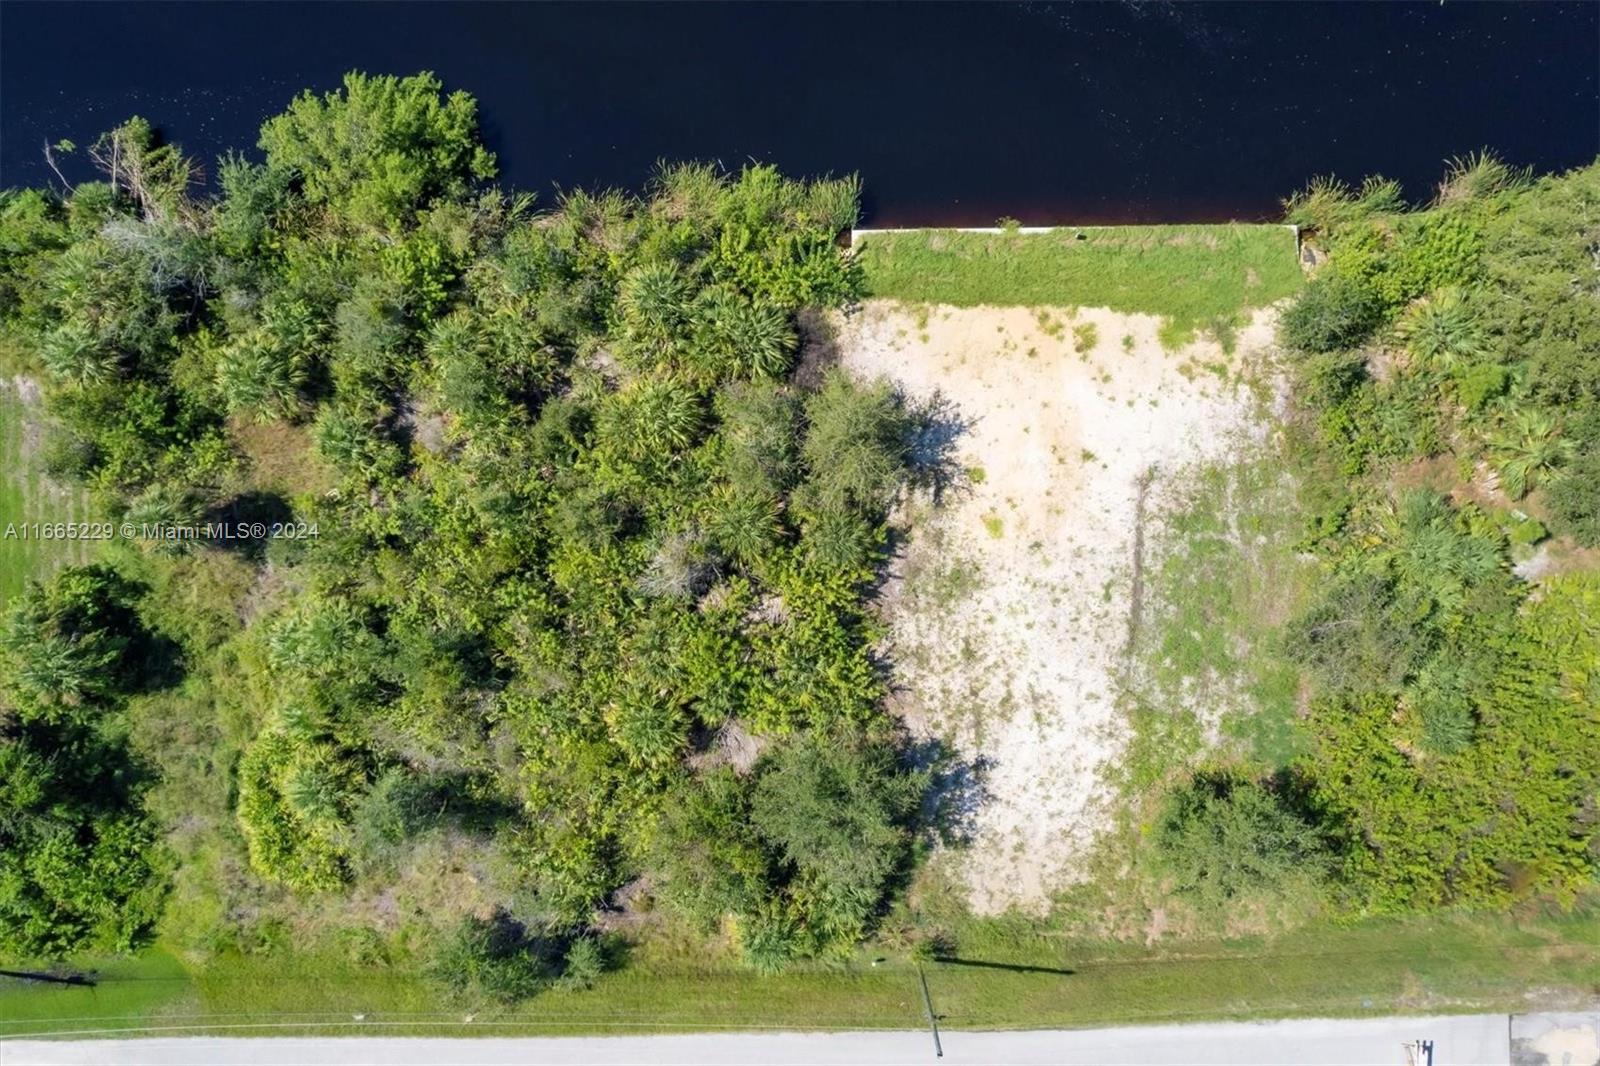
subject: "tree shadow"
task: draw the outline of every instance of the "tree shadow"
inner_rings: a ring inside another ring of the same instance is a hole
[[[907,405],[914,422],[908,448],[908,483],[912,489],[928,493],[935,505],[942,503],[947,493],[970,490],[970,477],[957,461],[956,450],[960,438],[975,425],[975,420],[964,415],[956,404],[939,390],[930,397]]]
[[[940,956],[936,955],[934,961],[942,965],[948,965],[998,970],[1019,973],[1029,973],[1065,976],[1074,975],[1076,971],[1072,969],[1021,964],[1002,963],[958,958],[949,956]]]
[[[205,522],[227,525],[232,531],[247,530],[256,525],[264,527],[291,522],[295,515],[288,499],[277,493],[252,491],[241,494],[219,504],[205,515]],[[268,541],[266,537],[247,537],[232,536],[213,542],[213,546],[258,562],[264,555]]]
[[[808,392],[819,388],[830,371],[840,364],[840,350],[836,330],[825,312],[815,309],[803,309],[797,313],[796,320],[799,345],[791,380],[796,387]]]
[[[977,814],[991,796],[984,782],[992,761],[983,756],[968,761],[937,737],[912,742],[906,757],[913,768],[927,775],[928,784],[922,799],[919,821],[931,842],[948,847],[961,847],[969,844],[975,838]]]

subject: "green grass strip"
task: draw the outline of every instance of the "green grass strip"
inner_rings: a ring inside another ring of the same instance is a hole
[[[1313,925],[1270,940],[1191,940],[1153,945],[1081,941],[1001,920],[969,923],[952,958],[924,965],[941,1023],[950,1029],[1060,1027],[1229,1019],[1539,1009],[1581,999],[1600,979],[1600,932],[1592,900],[1567,913],[1454,915]],[[512,1009],[442,1003],[409,965],[362,967],[340,959],[300,955],[232,956],[194,969],[159,951],[102,965],[97,988],[31,985],[0,978],[0,1037],[74,1033],[296,1032],[479,1035],[700,1030],[919,1028],[923,1023],[915,966],[893,952],[880,956],[869,949],[853,961],[765,977],[728,963],[680,958],[643,959],[581,992],[550,991]]]
[[[1167,317],[1182,331],[1229,319],[1244,309],[1267,305],[1298,290],[1302,282],[1292,230],[1282,225],[1195,225],[1061,228],[1044,233],[980,233],[942,230],[866,233],[856,241],[869,295],[908,302],[969,306],[1106,307],[1119,312],[1146,313]]]

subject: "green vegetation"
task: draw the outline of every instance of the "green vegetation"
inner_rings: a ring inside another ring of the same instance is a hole
[[[1301,668],[1283,653],[1283,622],[1303,606],[1316,571],[1297,551],[1303,524],[1295,482],[1285,475],[1282,457],[1269,445],[1222,463],[1187,472],[1161,514],[1161,534],[1150,547],[1150,561],[1142,570],[1144,618],[1129,647],[1136,667],[1124,680],[1125,704],[1137,729],[1121,768],[1126,793],[1147,798],[1184,769],[1195,769],[1209,757],[1201,714],[1215,715],[1218,734],[1232,757],[1276,771],[1286,768],[1306,745],[1297,721]]]
[[[105,567],[67,569],[19,598],[0,629],[5,678],[0,749],[13,771],[1,814],[0,953],[26,959],[160,940],[189,959],[341,949],[362,960],[411,959],[451,998],[506,1001],[595,983],[611,960],[596,917],[624,887],[638,913],[696,939],[728,938],[757,970],[851,953],[908,867],[921,784],[885,711],[866,602],[885,544],[884,516],[905,477],[915,417],[888,388],[828,375],[812,388],[794,383],[798,312],[854,298],[860,273],[833,241],[856,217],[854,180],[796,183],[758,166],[732,177],[697,165],[662,169],[647,200],[573,193],[544,214],[493,187],[471,100],[431,79],[348,77],[338,93],[302,97],[262,128],[263,162],[224,158],[216,199],[191,197],[191,163],[135,118],[89,149],[107,177],[66,194],[8,193],[0,207],[0,310],[9,352],[42,386],[59,434],[50,451],[114,521],[157,526],[229,521],[288,529],[282,536],[117,542]]]
[[[1192,226],[1066,227],[1042,234],[923,231],[871,234],[861,239],[858,252],[867,280],[867,294],[911,303],[1051,307],[1102,306],[1118,311],[1156,314],[1168,318],[1179,335],[1229,322],[1241,309],[1268,305],[1299,290],[1302,283],[1291,230],[1283,226],[1198,225]],[[1075,342],[1089,348],[1094,341],[1078,336]]]
[[[1103,306],[1164,314],[1167,340],[1204,328],[1228,345],[1239,313],[1302,289],[1286,228],[1238,226],[874,236],[853,256],[835,243],[856,217],[855,180],[792,182],[769,168],[664,167],[643,197],[570,193],[545,210],[495,187],[470,100],[433,80],[350,76],[335,94],[303,96],[261,130],[261,159],[224,158],[216,197],[195,196],[190,161],[134,118],[89,148],[107,180],[0,196],[0,335],[8,371],[42,383],[43,418],[5,393],[3,517],[94,512],[135,526],[256,525],[277,535],[117,541],[97,555],[0,546],[0,957],[39,965],[111,952],[96,990],[0,986],[6,1032],[153,1025],[370,1026],[556,1028],[916,1024],[912,958],[926,959],[941,1014],[975,1026],[1520,1004],[1529,984],[1560,989],[1596,981],[1593,908],[1600,779],[1600,581],[1595,572],[1600,320],[1593,252],[1600,167],[1534,183],[1486,159],[1458,168],[1431,209],[1404,211],[1388,185],[1317,186],[1290,207],[1331,257],[1283,319],[1298,404],[1282,441],[1237,468],[1210,471],[1164,526],[1178,545],[1142,575],[1152,607],[1131,630],[1129,812],[1089,883],[1064,895],[1051,919],[974,920],[917,860],[932,838],[926,785],[940,771],[888,714],[875,593],[892,539],[885,519],[914,470],[923,416],[888,387],[802,366],[802,324],[870,293],[923,303]],[[936,588],[952,597],[977,579],[954,560]],[[83,494],[48,501],[41,468]],[[1086,356],[1102,339],[1080,324],[1072,343]],[[1190,706],[1196,695],[1225,712],[1207,723]]]
[[[1375,1016],[1399,1012],[1521,1010],[1570,1006],[1565,990],[1590,986],[1600,975],[1593,953],[1573,952],[1600,932],[1591,906],[1570,913],[1413,918],[1307,928],[1268,940],[1192,938],[1155,945],[1076,939],[1017,920],[957,921],[946,935],[942,956],[922,963],[942,1024],[954,1028],[1063,1026],[1304,1015]],[[650,1030],[915,1028],[923,1023],[915,968],[901,953],[871,955],[831,966],[803,965],[777,976],[755,977],[745,968],[696,955],[662,955],[644,950],[624,968],[600,975],[591,989],[559,989],[514,1008],[487,1003],[467,1012],[440,1005],[432,986],[401,967],[356,966],[341,957],[225,957],[190,971],[160,953],[100,964],[97,989],[27,986],[0,981],[0,1035],[155,1028],[167,1032],[504,1035],[518,1033],[618,1033]]]
[[[1195,896],[1199,915],[1248,896],[1268,927],[1322,914],[1408,913],[1455,906],[1504,907],[1537,897],[1570,900],[1593,887],[1600,855],[1593,801],[1600,787],[1600,573],[1586,560],[1596,483],[1583,479],[1584,461],[1600,439],[1600,307],[1592,245],[1600,217],[1600,166],[1534,182],[1485,156],[1457,164],[1428,209],[1404,210],[1390,184],[1374,179],[1357,192],[1323,182],[1289,202],[1290,215],[1327,251],[1329,260],[1281,320],[1298,406],[1288,424],[1281,465],[1293,474],[1294,548],[1311,553],[1315,575],[1288,582],[1268,612],[1249,586],[1223,586],[1221,627],[1192,616],[1190,589],[1208,587],[1214,530],[1183,516],[1155,587],[1171,594],[1146,677],[1134,686],[1137,768],[1130,781],[1155,825],[1149,844],[1127,840],[1144,904],[1164,890]],[[1212,746],[1182,705],[1228,678],[1262,714],[1289,726],[1282,745]],[[1193,770],[1176,776],[1149,755],[1175,738]],[[1253,634],[1230,621],[1253,606],[1271,623]],[[1256,542],[1269,552],[1291,547],[1281,528]],[[1236,560],[1249,537],[1227,537],[1221,555]]]
[[[146,675],[132,669],[135,662],[160,663],[162,652],[133,611],[139,589],[106,568],[66,568],[45,584],[34,584],[12,607],[0,644],[15,719],[12,733],[0,747],[0,952],[24,957],[66,953],[88,946],[126,950],[141,940],[159,915],[162,887],[155,870],[154,828],[139,806],[140,775],[122,740],[124,705]]]
[[[39,447],[44,435],[36,406],[26,402],[13,389],[0,384],[0,609],[24,590],[29,577],[44,577],[61,564],[89,562],[97,543],[89,539],[55,538],[53,528],[49,540],[34,536],[34,526],[90,522],[92,514],[87,496],[70,485],[60,485],[48,476]]]
[[[1323,846],[1314,829],[1293,809],[1293,797],[1283,795],[1285,788],[1272,788],[1224,770],[1198,773],[1181,789],[1170,793],[1154,829],[1154,845],[1172,879],[1173,892],[1200,898],[1216,906],[1262,887],[1277,888],[1290,878],[1317,879],[1322,864]]]
[[[1398,911],[1452,904],[1506,903],[1542,891],[1569,897],[1593,882],[1600,842],[1588,811],[1600,782],[1600,691],[1591,680],[1600,661],[1600,574],[1583,567],[1528,583],[1511,572],[1545,524],[1559,536],[1582,536],[1595,485],[1555,497],[1578,505],[1570,511],[1551,506],[1549,489],[1567,482],[1574,459],[1600,446],[1599,304],[1587,296],[1597,272],[1591,252],[1600,166],[1535,182],[1486,156],[1457,164],[1429,210],[1401,212],[1378,180],[1356,193],[1323,184],[1290,202],[1291,215],[1316,227],[1331,260],[1284,321],[1285,340],[1302,352],[1294,367],[1304,403],[1298,459],[1316,502],[1305,540],[1324,560],[1320,596],[1287,628],[1290,646],[1315,683],[1309,726],[1315,742],[1303,768],[1323,824],[1337,835],[1344,891],[1363,909]],[[1409,471],[1431,462],[1439,480],[1419,484]]]

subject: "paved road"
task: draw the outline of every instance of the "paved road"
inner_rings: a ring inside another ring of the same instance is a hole
[[[924,1032],[713,1034],[587,1038],[474,1039],[390,1038],[158,1038],[61,1042],[0,1040],[0,1065],[13,1066],[455,1066],[579,1064],[585,1066],[640,1063],[706,1066],[870,1063],[874,1066],[935,1063],[931,1038]],[[1406,1066],[1405,1043],[1421,1038],[1433,1039],[1435,1066],[1510,1066],[1513,1025],[1518,1026],[1518,1062],[1588,1066],[1600,1014],[1518,1017],[1500,1014],[1358,1020],[1307,1020],[1060,1031],[943,1033],[944,1063],[1069,1064],[1300,1064]]]

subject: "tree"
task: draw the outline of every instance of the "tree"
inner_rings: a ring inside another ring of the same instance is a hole
[[[128,951],[140,943],[158,918],[165,886],[152,864],[155,830],[139,810],[117,808],[116,770],[109,763],[92,772],[69,754],[78,743],[45,725],[15,738],[0,738],[0,856],[0,955],[60,958],[85,949]]]
[[[302,891],[326,891],[340,886],[347,876],[346,826],[361,783],[358,767],[330,744],[277,730],[257,736],[239,762],[237,817],[248,847],[251,866],[264,877]]]
[[[803,450],[808,476],[801,497],[808,510],[853,509],[877,514],[888,506],[904,478],[909,453],[910,417],[886,380],[859,386],[840,371],[830,374],[818,392],[807,399],[804,410],[808,424]]]
[[[1336,274],[1315,279],[1283,315],[1280,330],[1283,341],[1290,348],[1309,353],[1324,353],[1355,348],[1368,339],[1383,321],[1383,304],[1376,294],[1362,281]]]
[[[1521,409],[1511,413],[1504,428],[1493,434],[1489,441],[1490,454],[1499,473],[1502,487],[1514,499],[1520,499],[1536,484],[1539,478],[1554,470],[1571,457],[1575,449],[1574,443],[1561,435],[1559,422],[1551,413],[1535,410]]]
[[[1252,780],[1227,770],[1204,771],[1168,795],[1155,825],[1153,838],[1162,867],[1173,877],[1175,890],[1211,904],[1220,904],[1246,893],[1275,887],[1300,872],[1315,876],[1327,865],[1323,843],[1315,830],[1282,803],[1277,793]]]
[[[343,89],[319,98],[308,91],[296,99],[285,113],[269,120],[262,128],[259,145],[266,153],[269,167],[291,175],[308,203],[328,206],[339,221],[392,232],[412,222],[420,211],[438,200],[463,198],[475,184],[495,174],[495,157],[480,144],[475,101],[462,91],[442,98],[439,79],[426,73],[404,78],[353,73],[345,75]]]
[[[1396,332],[1412,354],[1430,366],[1450,367],[1481,358],[1488,350],[1482,322],[1460,289],[1451,287],[1443,290],[1412,305],[1396,324]]]
[[[19,714],[9,731],[0,720],[0,953],[59,956],[90,947],[126,951],[144,936],[158,915],[164,884],[153,868],[155,832],[139,805],[140,775],[123,746],[119,711],[124,698],[135,688],[154,649],[135,612],[138,588],[107,568],[96,566],[64,569],[48,582],[31,586],[15,603],[0,635],[0,683]]]
[[[217,386],[230,411],[248,412],[262,422],[291,414],[297,405],[299,391],[307,379],[307,367],[293,352],[287,351],[267,332],[258,330],[235,339],[224,351],[217,364]]]
[[[45,583],[32,585],[11,608],[0,636],[0,651],[7,665],[5,687],[24,719],[52,721],[89,716],[132,692],[140,680],[150,639],[136,612],[139,588],[108,567],[96,565],[64,569]]]
[[[803,884],[809,885],[810,920],[823,945],[853,942],[911,854],[910,822],[920,802],[923,780],[898,768],[894,751],[880,744],[811,735],[785,745],[763,763],[751,801],[751,819],[758,832],[790,863]]]
[[[151,124],[141,117],[134,116],[115,129],[101,136],[89,149],[90,157],[107,177],[113,189],[128,196],[144,219],[157,221],[186,216],[188,212],[187,188],[194,181],[195,165],[174,146],[160,143]]]

